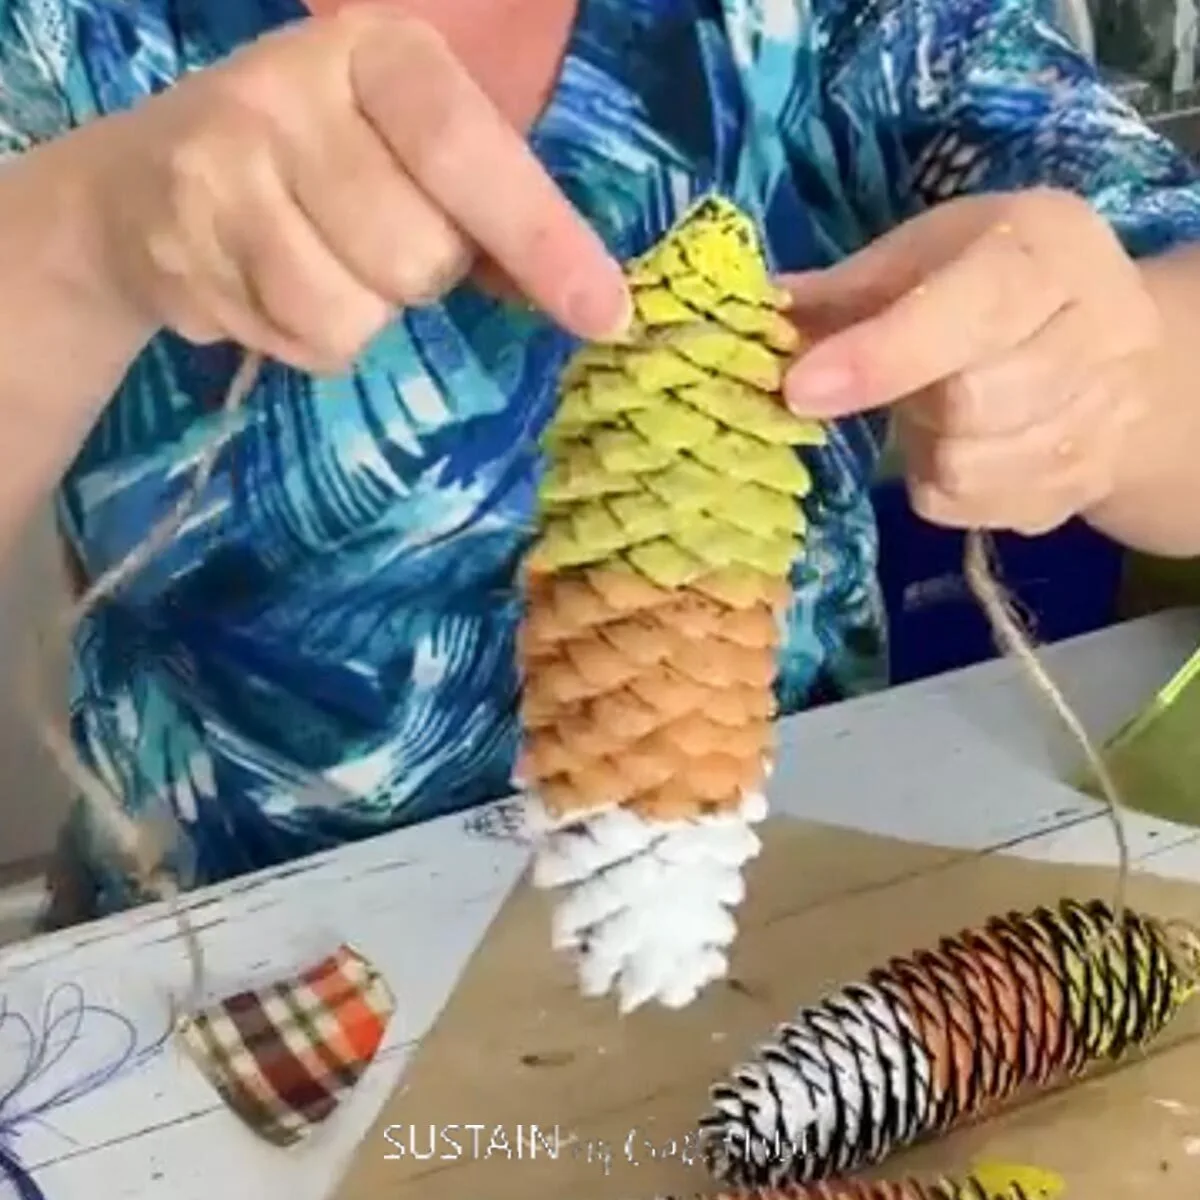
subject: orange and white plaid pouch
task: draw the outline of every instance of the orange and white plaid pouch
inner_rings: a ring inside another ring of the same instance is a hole
[[[242,992],[183,1017],[176,1029],[188,1054],[234,1112],[261,1137],[283,1148],[297,1143],[335,1110],[345,1093],[355,1085],[377,1053],[394,1009],[394,997],[380,972],[357,951],[343,944],[333,954],[292,978]]]

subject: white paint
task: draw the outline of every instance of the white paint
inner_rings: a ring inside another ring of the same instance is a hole
[[[543,830],[535,846],[534,885],[564,889],[554,917],[552,947],[575,956],[582,995],[596,998],[615,991],[622,1014],[654,1001],[671,1008],[683,1008],[728,970],[727,953],[738,931],[733,913],[744,897],[743,867],[762,847],[751,827],[767,815],[764,796],[749,796],[739,813],[672,823],[651,822],[623,809],[610,810],[556,829],[543,809],[531,801],[528,807],[531,827]]]
[[[134,1074],[30,1127],[17,1147],[51,1200],[95,1200],[99,1179],[104,1200],[257,1200],[264,1196],[319,1200],[328,1196],[385,1098],[397,1085],[412,1047],[434,1021],[474,947],[529,862],[524,843],[469,836],[461,819],[449,818],[198,893],[187,899],[214,977],[237,982],[289,970],[320,934],[350,940],[383,970],[399,1000],[384,1051],[351,1098],[309,1144],[285,1153],[261,1143],[242,1128],[183,1057],[169,1050]],[[1058,783],[1053,773],[1069,760],[1009,663],[997,663],[814,712],[781,724],[781,751],[769,797],[776,811],[975,852],[998,849],[1024,857],[1084,863],[1112,862],[1112,841],[1097,804]],[[32,1016],[55,987],[74,981],[94,1000],[118,1007],[148,1040],[162,1032],[165,991],[185,991],[188,967],[175,926],[160,905],[80,929],[26,942],[0,956],[0,988],[11,1005]],[[1104,735],[1134,713],[1171,675],[1200,640],[1200,614],[1184,612],[1144,620],[1054,648],[1046,656],[1092,730]],[[1200,840],[1190,831],[1144,818],[1131,821],[1135,855],[1159,875],[1200,878]],[[73,1069],[93,1066],[113,1035],[90,1025],[44,1087],[55,1086]],[[0,1038],[0,1092],[17,1071],[12,1038]]]

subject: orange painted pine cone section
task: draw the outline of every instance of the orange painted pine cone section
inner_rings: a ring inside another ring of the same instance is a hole
[[[787,584],[758,574],[708,576],[689,587],[666,591],[629,570],[587,568],[530,580],[528,613],[522,633],[521,655],[526,681],[523,716],[526,739],[521,771],[523,782],[536,790],[549,811],[558,815],[621,805],[651,819],[674,819],[738,808],[746,791],[760,787],[770,743],[780,610],[788,602]]]

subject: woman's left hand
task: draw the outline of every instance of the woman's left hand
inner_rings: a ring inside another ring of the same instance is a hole
[[[1161,321],[1137,264],[1128,257],[1110,227],[1081,199],[1066,192],[1036,191],[952,200],[927,211],[830,270],[792,276],[782,281],[795,297],[795,321],[820,341],[797,361],[786,380],[786,400],[797,413],[826,419],[891,405],[914,508],[929,521],[951,526],[1043,533],[1109,498],[1130,429],[1151,402]]]

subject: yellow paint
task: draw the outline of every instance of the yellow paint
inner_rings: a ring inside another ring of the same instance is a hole
[[[698,204],[662,241],[629,269],[636,315],[625,346],[586,346],[567,368],[560,407],[544,440],[549,465],[540,490],[541,532],[529,562],[538,573],[623,562],[663,588],[684,587],[717,571],[754,571],[771,578],[786,578],[808,528],[801,503],[813,482],[796,449],[824,442],[822,426],[789,413],[779,397],[784,373],[803,341],[786,313],[787,299],[772,283],[759,252],[753,223],[729,203],[712,197]]]
[[[993,1160],[982,1160],[973,1167],[972,1175],[988,1195],[996,1200],[1006,1200],[1014,1186],[1019,1186],[1030,1200],[1057,1200],[1066,1192],[1066,1184],[1062,1177],[1045,1169]]]

